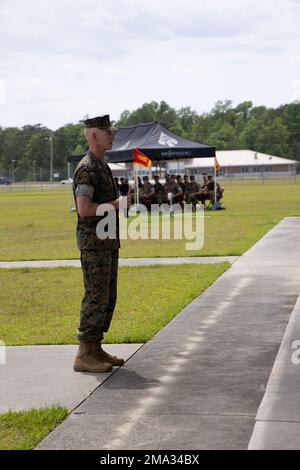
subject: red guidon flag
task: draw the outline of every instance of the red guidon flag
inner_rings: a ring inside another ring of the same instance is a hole
[[[216,171],[218,171],[220,167],[220,164],[218,162],[216,156],[215,158],[215,165]]]
[[[152,161],[144,154],[139,150],[137,148],[133,148],[133,163],[148,168],[150,168],[152,164]]]

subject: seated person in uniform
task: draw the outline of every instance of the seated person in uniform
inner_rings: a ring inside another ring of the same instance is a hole
[[[177,183],[179,184],[182,189],[183,189],[184,184],[182,179],[181,175],[177,175],[176,178]]]
[[[203,173],[202,175],[203,181],[203,185],[202,183],[201,189],[207,188],[206,187],[206,186],[208,182],[208,177],[206,173]]]
[[[134,182],[133,186],[129,186],[129,193],[131,204],[135,204],[136,202],[135,198],[136,186]]]
[[[183,183],[185,186],[189,184],[189,179],[188,175],[184,175],[183,179]]]
[[[199,199],[202,204],[205,204],[205,201],[210,198],[209,193],[207,187],[208,181],[208,177],[206,173],[205,173],[202,175],[203,179],[203,183],[200,189]]]
[[[177,183],[176,178],[176,177],[173,173],[169,179],[166,178],[166,183],[164,187],[165,194],[167,197],[168,202],[172,205],[173,204],[179,203],[181,206],[182,202],[182,198],[183,192],[181,186]]]
[[[154,187],[152,185],[149,181],[149,177],[147,176],[143,176],[143,183],[141,188],[140,199],[141,204],[145,205],[147,208],[149,210],[153,201],[153,197],[155,193]]]
[[[178,202],[181,206],[183,209],[184,192],[185,184],[183,183],[181,175],[177,175],[176,178],[177,184],[181,187],[182,191],[182,192],[178,197]]]
[[[167,184],[170,180],[170,176],[167,172],[165,175],[165,184]]]
[[[200,189],[200,185],[196,182],[195,177],[196,176],[192,175],[190,177],[190,182],[186,186],[185,196],[185,200],[187,204],[191,204],[195,207],[198,201],[199,201]]]
[[[186,201],[186,192],[188,187],[190,183],[188,175],[184,175],[183,178],[182,188],[183,190],[184,201]]]
[[[208,197],[210,200],[214,200],[215,182],[212,174],[208,175],[208,182],[206,186],[206,188],[208,193]],[[223,189],[222,192],[220,186],[217,182],[216,190],[217,188],[217,202],[222,196]]]
[[[155,193],[154,192],[153,202],[157,204],[162,204],[164,201],[164,186],[159,181],[159,177],[158,175],[154,175],[154,181],[155,181],[154,185],[154,189]]]

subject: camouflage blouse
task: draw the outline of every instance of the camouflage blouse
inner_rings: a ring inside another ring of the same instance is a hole
[[[77,187],[80,185],[90,190],[90,199],[94,202],[99,204],[108,203],[118,198],[118,191],[110,169],[107,163],[103,160],[97,159],[90,150],[79,163],[74,173],[73,186],[74,199],[76,204]],[[98,238],[96,231],[97,225],[106,215],[100,216],[80,217],[77,211],[78,220],[77,225],[77,245],[80,250],[111,249],[115,249],[120,247],[119,234],[119,217],[118,210],[116,210],[116,237],[112,238],[107,236],[107,238],[103,239]]]

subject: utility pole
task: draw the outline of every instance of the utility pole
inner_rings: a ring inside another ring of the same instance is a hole
[[[53,180],[53,140],[52,133],[49,138],[50,142],[50,182],[54,181]]]
[[[53,138],[51,133],[49,137],[44,137],[44,140],[50,142],[50,174],[49,181],[52,182],[53,180]]]
[[[15,160],[12,160],[11,163],[11,180],[13,184],[14,174],[14,166]]]
[[[14,166],[15,160],[11,160],[11,179],[10,190],[12,190],[12,186],[14,177]]]
[[[33,162],[33,178],[34,176],[33,180],[34,178],[34,184],[36,181],[36,174],[35,165],[36,161],[34,159]]]

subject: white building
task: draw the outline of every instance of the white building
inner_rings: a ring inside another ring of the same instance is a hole
[[[216,151],[216,157],[220,167],[217,175],[225,177],[244,177],[267,176],[287,176],[296,174],[298,162],[296,161],[275,156],[249,150],[230,150],[226,151]],[[156,167],[156,162],[153,162],[152,173],[156,173],[163,177],[165,173],[196,175],[204,173],[213,173],[214,169],[214,158],[194,158],[192,159],[165,161],[160,161]],[[109,163],[114,176],[124,176],[129,178],[133,178],[133,163]],[[151,173],[148,169],[138,167],[140,176]]]
[[[216,157],[220,167],[218,174],[225,177],[228,176],[232,177],[235,176],[241,177],[246,176],[258,176],[263,174],[265,176],[283,176],[294,175],[297,170],[297,161],[292,160],[249,150],[230,150],[226,151],[216,151]],[[213,172],[214,168],[214,158],[195,158],[190,160],[185,160],[185,169],[187,174],[199,174]]]
[[[127,178],[127,175],[128,171],[126,168],[124,163],[108,163],[114,177],[123,177]]]

